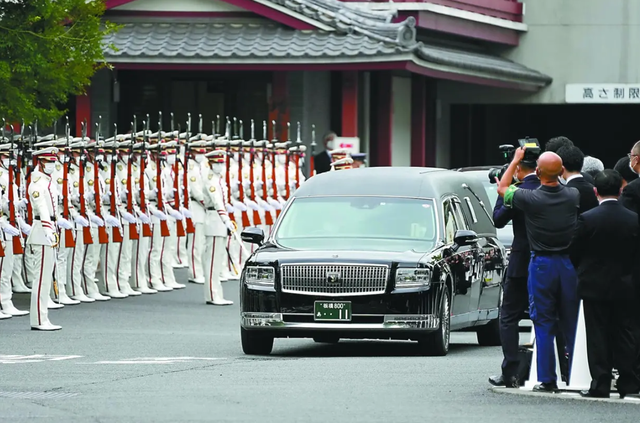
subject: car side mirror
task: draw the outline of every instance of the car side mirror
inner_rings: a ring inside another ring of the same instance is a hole
[[[257,227],[249,227],[242,231],[241,236],[242,241],[253,244],[261,245],[263,243],[265,235],[262,229]]]
[[[471,230],[457,230],[454,237],[454,242],[457,247],[472,245],[478,242],[478,237],[476,232]]]

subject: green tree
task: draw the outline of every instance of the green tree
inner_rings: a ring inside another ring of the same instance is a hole
[[[82,94],[96,70],[109,65],[104,61],[103,48],[103,38],[105,34],[118,29],[115,24],[100,20],[106,8],[103,0],[0,0],[0,117],[6,117],[9,122],[23,119],[28,123],[38,120],[47,126],[67,112],[61,108],[66,104],[69,96]]]

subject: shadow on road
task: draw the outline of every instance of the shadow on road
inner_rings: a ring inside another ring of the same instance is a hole
[[[419,349],[417,342],[401,341],[342,341],[337,344],[332,344],[316,343],[310,340],[308,346],[289,348],[283,348],[282,344],[278,345],[276,339],[276,347],[270,356],[285,357],[399,357],[422,356]],[[451,344],[449,354],[462,353],[483,348],[476,345],[468,344]]]

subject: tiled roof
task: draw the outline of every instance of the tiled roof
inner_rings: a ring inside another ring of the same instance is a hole
[[[359,34],[342,34],[334,32],[314,31],[297,31],[270,24],[170,23],[149,23],[138,22],[125,24],[118,32],[110,34],[104,39],[108,43],[112,43],[119,49],[116,53],[109,49],[106,59],[155,57],[163,58],[259,58],[332,57],[346,57],[371,56],[381,54],[385,55],[410,52],[410,50],[393,44],[381,42]]]
[[[518,81],[528,85],[543,86],[551,82],[551,78],[517,63],[496,56],[480,53],[436,47],[417,42],[407,47],[392,41],[381,41],[361,33],[313,30],[293,30],[273,24],[229,23],[177,23],[140,21],[126,23],[119,31],[105,36],[106,43],[114,45],[119,51],[106,50],[105,57],[109,62],[115,62],[214,63],[259,64],[270,63],[326,63],[330,62],[349,63],[368,61],[415,61],[427,67],[431,65],[447,66],[449,72],[472,73],[485,78]]]

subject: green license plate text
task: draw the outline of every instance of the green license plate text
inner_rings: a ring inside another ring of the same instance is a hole
[[[352,314],[351,311],[351,302],[320,301],[315,301],[314,306],[314,319],[317,321],[351,321]]]

